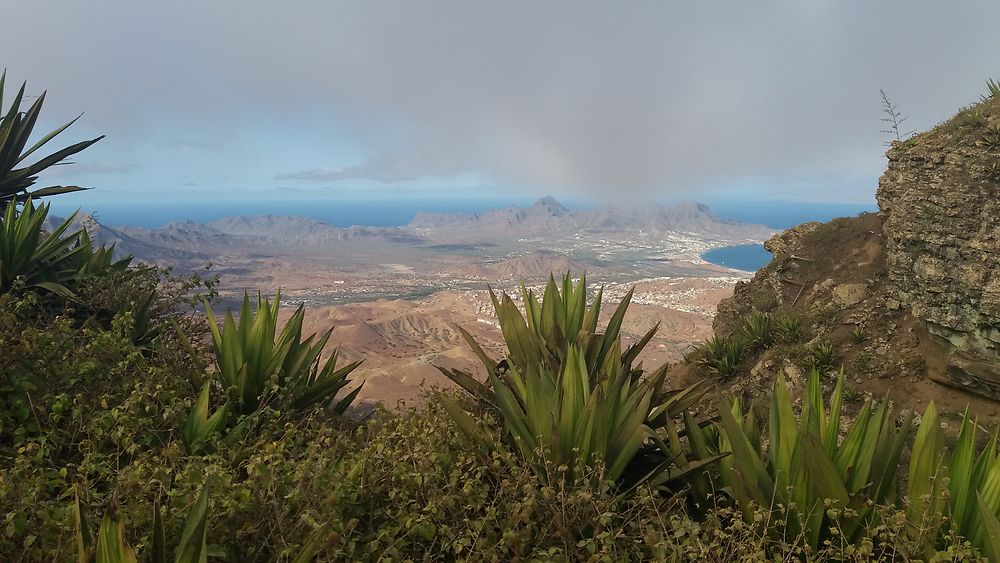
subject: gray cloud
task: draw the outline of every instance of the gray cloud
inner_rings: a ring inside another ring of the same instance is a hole
[[[777,184],[804,177],[826,186],[848,179],[870,178],[869,193],[884,163],[878,89],[883,87],[910,116],[909,127],[927,128],[977,97],[987,76],[998,76],[1000,3],[903,0],[876,2],[701,2],[697,3],[566,1],[538,2],[433,1],[299,2],[281,5],[264,1],[144,3],[116,0],[90,4],[42,0],[5,7],[7,20],[19,22],[0,36],[0,51],[9,56],[12,72],[61,93],[63,109],[87,108],[89,126],[109,131],[117,144],[134,142],[167,122],[199,139],[231,137],[249,129],[265,137],[276,124],[310,133],[302,138],[348,136],[362,163],[344,163],[343,154],[273,170],[278,179],[328,182],[366,177],[387,182],[478,173],[491,182],[617,197],[697,191],[706,185],[750,178]]]

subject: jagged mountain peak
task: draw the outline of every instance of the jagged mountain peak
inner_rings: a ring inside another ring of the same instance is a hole
[[[553,214],[569,213],[571,210],[559,202],[551,195],[546,195],[538,200],[532,205],[532,209],[542,209],[550,211]]]

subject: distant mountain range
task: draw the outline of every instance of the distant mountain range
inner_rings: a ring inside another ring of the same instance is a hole
[[[294,245],[321,246],[349,240],[368,240],[399,244],[415,244],[461,238],[487,241],[495,237],[571,236],[577,234],[619,236],[686,234],[709,239],[741,241],[767,239],[774,231],[768,227],[720,219],[704,204],[686,203],[670,206],[653,205],[634,210],[623,210],[606,207],[595,210],[577,211],[568,208],[551,197],[544,197],[529,207],[509,207],[478,214],[454,213],[417,213],[409,225],[402,227],[340,227],[308,217],[275,215],[228,217],[204,224],[190,221],[177,221],[155,229],[136,227],[107,227],[90,215],[82,214],[75,219],[77,226],[86,227],[97,243],[115,244],[118,252],[132,255],[141,261],[162,263],[184,260],[208,260],[213,257],[260,246]],[[53,217],[48,220],[53,228],[61,219]]]
[[[528,208],[512,207],[492,210],[478,214],[454,213],[418,213],[407,227],[418,231],[476,230],[474,232],[534,236],[560,234],[635,233],[642,232],[647,234],[686,233],[704,237],[731,239],[765,239],[775,232],[770,227],[722,219],[715,215],[708,206],[698,203],[682,203],[670,206],[650,205],[635,209],[623,209],[604,207],[594,210],[574,211],[547,195]]]

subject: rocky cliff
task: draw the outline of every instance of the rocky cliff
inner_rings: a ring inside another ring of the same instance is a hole
[[[832,369],[843,368],[855,396],[891,395],[901,407],[922,408],[930,400],[958,413],[968,405],[973,412],[995,420],[1000,414],[996,400],[1000,400],[1000,99],[991,99],[964,110],[936,128],[891,146],[887,170],[880,179],[877,196],[880,212],[821,223],[806,223],[775,236],[764,244],[775,258],[751,280],[737,284],[733,297],[720,303],[713,329],[722,338],[745,339],[746,321],[754,312],[767,312],[774,321],[796,321],[802,329],[797,338],[779,339],[771,347],[746,351],[734,374],[721,380],[723,386],[749,397],[765,396],[775,376],[782,371],[794,385],[810,367],[810,358],[821,345],[833,347]],[[706,376],[705,370],[693,364],[679,371],[684,378]]]
[[[932,375],[1000,400],[1000,99],[992,99],[965,110],[946,123],[902,143],[895,143],[888,153],[889,166],[880,180],[877,195],[885,232],[886,260],[889,278],[903,304],[911,307],[913,315],[922,321],[948,359],[943,373]]]

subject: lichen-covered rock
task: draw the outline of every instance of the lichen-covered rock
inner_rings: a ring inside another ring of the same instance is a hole
[[[883,221],[889,278],[900,301],[912,310],[947,353],[946,379],[952,383],[994,398],[1000,398],[1000,147],[994,138],[1000,130],[1000,100],[993,99],[958,114],[954,119],[902,143],[895,143],[888,153],[889,165],[879,182],[877,197]]]

